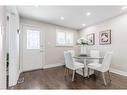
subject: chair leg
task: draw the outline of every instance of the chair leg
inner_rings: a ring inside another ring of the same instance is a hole
[[[64,73],[64,77],[65,75],[66,77],[67,69],[65,66]]]
[[[110,81],[111,83],[111,76],[109,70],[108,73]]]
[[[105,87],[107,85],[104,72],[103,71],[102,75]]]
[[[70,69],[66,68],[67,77],[69,74],[69,70]]]
[[[83,72],[83,79],[85,77],[84,68],[82,68]]]
[[[98,71],[97,71],[97,75],[98,77],[100,72]]]
[[[89,79],[90,68],[88,68],[88,77]]]
[[[74,81],[75,71],[76,70],[73,70],[72,79],[72,83]]]

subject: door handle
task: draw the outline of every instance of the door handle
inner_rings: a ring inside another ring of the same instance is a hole
[[[43,45],[40,45],[40,47],[43,47]]]
[[[43,50],[40,50],[40,52],[43,52]]]

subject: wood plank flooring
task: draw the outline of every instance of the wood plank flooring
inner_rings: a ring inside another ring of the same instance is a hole
[[[103,84],[103,81],[100,73],[99,76],[95,77],[95,75],[90,76],[90,78],[84,78],[83,80],[83,77],[77,74],[76,73],[75,80],[73,83],[71,80],[71,72],[70,70],[70,75],[66,77],[64,77],[64,67],[60,66],[62,67],[49,68],[51,69],[38,70],[29,72],[22,73],[20,76],[20,78],[24,77],[25,81],[24,82],[13,87],[13,89],[127,89],[127,77],[122,76],[112,73],[111,74],[112,78],[111,76],[112,82],[107,84],[106,88]],[[106,73],[106,77],[108,81],[108,77]]]

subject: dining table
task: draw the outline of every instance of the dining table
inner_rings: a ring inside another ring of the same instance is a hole
[[[99,56],[95,57],[88,55],[84,54],[83,56],[83,54],[79,55],[81,54],[73,56],[74,59],[78,59],[83,60],[84,67],[84,71],[85,73],[84,77],[87,77],[88,75],[88,71],[87,64],[88,64],[90,63],[86,61],[88,60],[91,60],[98,59],[100,63],[101,59],[102,61],[104,57],[103,56]],[[94,74],[92,73],[94,72],[90,73],[90,74]],[[81,75],[80,71],[79,74]]]

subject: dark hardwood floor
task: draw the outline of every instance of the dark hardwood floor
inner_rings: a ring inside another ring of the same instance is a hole
[[[83,80],[83,77],[77,74],[76,73],[75,80],[73,83],[71,80],[71,72],[70,70],[70,75],[65,78],[64,75],[64,67],[56,67],[54,68],[46,69],[42,70],[38,70],[29,72],[26,72],[21,74],[19,79],[23,77],[25,78],[25,80],[24,82],[13,87],[13,89],[127,89],[127,77],[122,76],[112,73],[111,72],[112,80],[110,84],[109,81],[108,81],[108,85],[106,87],[103,85],[103,81],[100,73],[99,76],[95,77],[95,75],[90,76],[90,78],[84,78]],[[108,79],[108,77],[106,73],[106,75],[107,81]]]

